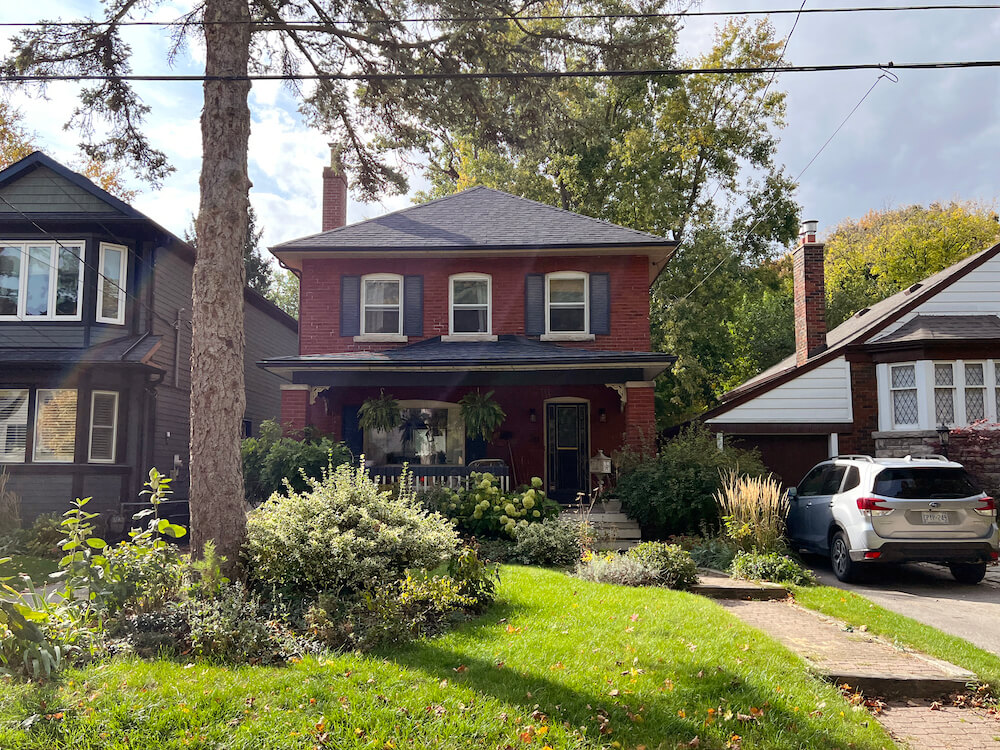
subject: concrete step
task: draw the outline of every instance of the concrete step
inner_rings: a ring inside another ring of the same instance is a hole
[[[619,512],[597,513],[592,513],[588,514],[575,511],[568,511],[564,510],[560,515],[576,519],[586,519],[593,523],[622,523],[635,524],[636,522],[623,513]]]

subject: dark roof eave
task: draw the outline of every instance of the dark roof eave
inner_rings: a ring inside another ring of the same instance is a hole
[[[283,243],[268,249],[279,258],[280,254],[300,252],[358,253],[381,252],[400,252],[429,253],[487,251],[577,249],[654,249],[658,250],[675,249],[679,243],[673,240],[664,240],[660,243],[655,241],[636,243],[629,242],[597,243],[483,244],[432,246],[379,245],[339,246],[332,247],[328,244],[304,245]]]
[[[592,358],[582,359],[578,357],[548,359],[544,361],[524,359],[507,359],[494,361],[462,362],[463,369],[469,370],[518,369],[549,368],[561,366],[579,368],[585,368],[589,365],[620,366],[670,366],[677,360],[676,356],[672,355],[654,357],[612,358]],[[257,366],[266,369],[321,369],[350,371],[365,370],[409,370],[454,369],[454,365],[439,360],[429,361],[404,361],[374,360],[342,361],[287,359],[271,359],[257,362]]]

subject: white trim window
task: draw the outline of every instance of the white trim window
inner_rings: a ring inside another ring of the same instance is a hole
[[[33,457],[34,462],[61,463],[73,463],[75,455],[75,448],[77,405],[77,391],[73,389],[38,389],[36,393]]]
[[[986,367],[984,362],[969,362],[964,363],[964,392],[965,422],[969,424],[986,419],[988,406],[986,390]]]
[[[402,309],[403,295],[403,276],[390,274],[373,274],[362,277],[361,302],[361,335],[401,335],[403,319]]]
[[[895,427],[917,427],[919,419],[918,397],[917,393],[915,365],[911,364],[890,365],[890,380],[889,384],[892,409],[892,422]]]
[[[589,303],[588,274],[581,272],[554,272],[546,275],[545,298],[545,322],[547,334],[589,334],[589,326],[588,303]]]
[[[0,463],[24,463],[26,456],[26,442],[28,419],[28,409],[29,391],[25,389],[0,389]]]
[[[125,323],[125,310],[127,275],[127,263],[128,249],[124,246],[101,243],[99,257],[98,295],[96,305],[96,322],[121,325]]]
[[[0,320],[56,320],[81,321],[83,289],[83,259],[85,245],[83,241],[40,242],[20,242],[0,241]]]
[[[491,278],[488,274],[472,273],[464,273],[451,276],[449,282],[449,310],[450,334],[456,336],[492,335],[492,321]]]
[[[363,447],[366,459],[374,465],[462,465],[464,461],[466,431],[459,404],[439,401],[406,400],[398,402],[403,422],[398,428],[388,432],[364,430]]]
[[[950,426],[956,424],[955,407],[955,383],[954,364],[947,362],[943,363],[937,362],[934,366],[934,393],[935,425],[943,424]]]
[[[92,391],[88,460],[93,463],[114,463],[116,456],[117,426],[118,420],[119,393],[111,391]]]

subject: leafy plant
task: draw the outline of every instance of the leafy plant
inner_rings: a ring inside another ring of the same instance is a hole
[[[721,472],[736,470],[745,475],[758,476],[767,472],[758,454],[728,446],[719,451],[715,437],[703,426],[696,426],[681,431],[679,435],[663,445],[656,457],[640,462],[630,471],[623,473],[617,485],[617,493],[622,502],[623,511],[640,523],[644,538],[665,539],[671,535],[697,533],[705,529],[713,531],[719,527],[720,519],[714,496],[722,484]]]
[[[580,561],[584,550],[592,539],[592,529],[588,524],[554,516],[537,523],[517,527],[514,532],[514,545],[509,554],[509,561],[523,564],[566,567],[574,565]]]
[[[56,514],[45,514],[37,516],[28,532],[24,543],[25,551],[34,556],[58,559],[61,557],[59,545],[63,538],[62,525],[62,519]]]
[[[659,583],[671,589],[686,590],[698,583],[697,569],[690,553],[677,544],[668,544],[660,542],[644,542],[628,550],[627,556],[643,563],[657,571]]]
[[[55,606],[37,591],[29,578],[22,578],[20,588],[9,586],[10,577],[0,578],[4,595],[0,602],[0,666],[5,673],[18,672],[34,678],[48,677],[63,667],[66,645],[49,637],[45,626],[54,620]],[[7,562],[10,558],[2,558],[0,564]]]
[[[402,413],[398,401],[391,396],[386,396],[385,391],[380,391],[380,397],[366,399],[359,408],[358,415],[358,424],[364,430],[390,432],[400,426],[403,422]]]
[[[779,583],[787,583],[799,585],[809,585],[817,583],[812,572],[804,568],[788,556],[775,553],[769,553],[765,554],[741,551],[737,554],[732,563],[730,571],[734,577],[750,580],[764,580]]]
[[[729,470],[724,476],[722,486],[715,495],[717,506],[724,525],[725,535],[741,551],[779,552],[784,550],[783,536],[788,508],[788,502],[779,482],[771,476],[759,476],[753,477],[739,474],[734,470]]]
[[[467,436],[472,438],[479,437],[488,441],[505,420],[506,414],[498,402],[493,399],[494,391],[490,391],[484,394],[479,390],[465,394],[459,401],[462,418],[465,424]]]
[[[65,512],[62,524],[65,537],[60,546],[65,554],[59,562],[60,570],[51,577],[65,580],[61,594],[66,602],[79,611],[79,621],[89,624],[91,616],[106,606],[106,598],[109,593],[107,582],[109,578],[109,566],[104,551],[107,546],[106,541],[94,535],[95,528],[91,521],[100,515],[83,510],[92,498],[74,500],[70,510]]]
[[[669,538],[671,542],[679,545],[690,553],[693,560],[698,567],[710,568],[721,571],[727,570],[736,554],[738,549],[731,540],[720,534],[708,534],[703,536],[698,535],[690,536],[673,536]]]
[[[450,559],[448,566],[449,575],[458,585],[458,592],[468,600],[467,606],[476,611],[484,610],[495,601],[497,583],[500,581],[499,565],[484,563],[475,549],[471,547],[465,547]]]
[[[287,650],[290,640],[278,623],[265,615],[260,601],[239,581],[223,585],[216,597],[187,599],[181,607],[186,617],[191,654],[214,661],[239,664],[284,661],[289,654]]]
[[[249,574],[258,586],[292,596],[310,596],[326,591],[350,598],[369,590],[381,588],[403,578],[407,569],[434,568],[456,550],[459,540],[451,524],[438,514],[427,512],[408,490],[394,494],[380,489],[362,467],[340,466],[317,479],[310,479],[308,492],[277,494],[248,515],[248,534],[243,553]]]
[[[301,492],[308,488],[307,478],[321,478],[323,469],[349,462],[352,457],[345,444],[325,437],[307,433],[300,439],[282,437],[280,425],[269,420],[261,424],[259,437],[244,440],[241,447],[245,493],[247,501],[252,505],[259,505],[276,492],[283,492],[288,482],[294,491]]]
[[[576,568],[575,575],[581,579],[594,582],[630,586],[656,586],[659,581],[659,574],[656,568],[639,560],[612,552],[601,554],[588,552]]]
[[[542,489],[542,480],[537,477],[532,478],[530,487],[511,493],[502,492],[497,478],[491,473],[473,473],[469,476],[469,487],[456,490],[441,488],[423,493],[419,497],[426,507],[452,520],[461,532],[481,538],[511,537],[516,530],[558,515],[561,510],[559,505],[546,497]]]

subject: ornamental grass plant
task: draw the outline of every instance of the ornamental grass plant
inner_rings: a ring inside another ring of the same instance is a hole
[[[783,539],[788,502],[779,482],[771,476],[748,476],[731,470],[724,474],[721,488],[714,495],[726,536],[742,551],[756,551],[761,553],[780,552],[785,550]]]

